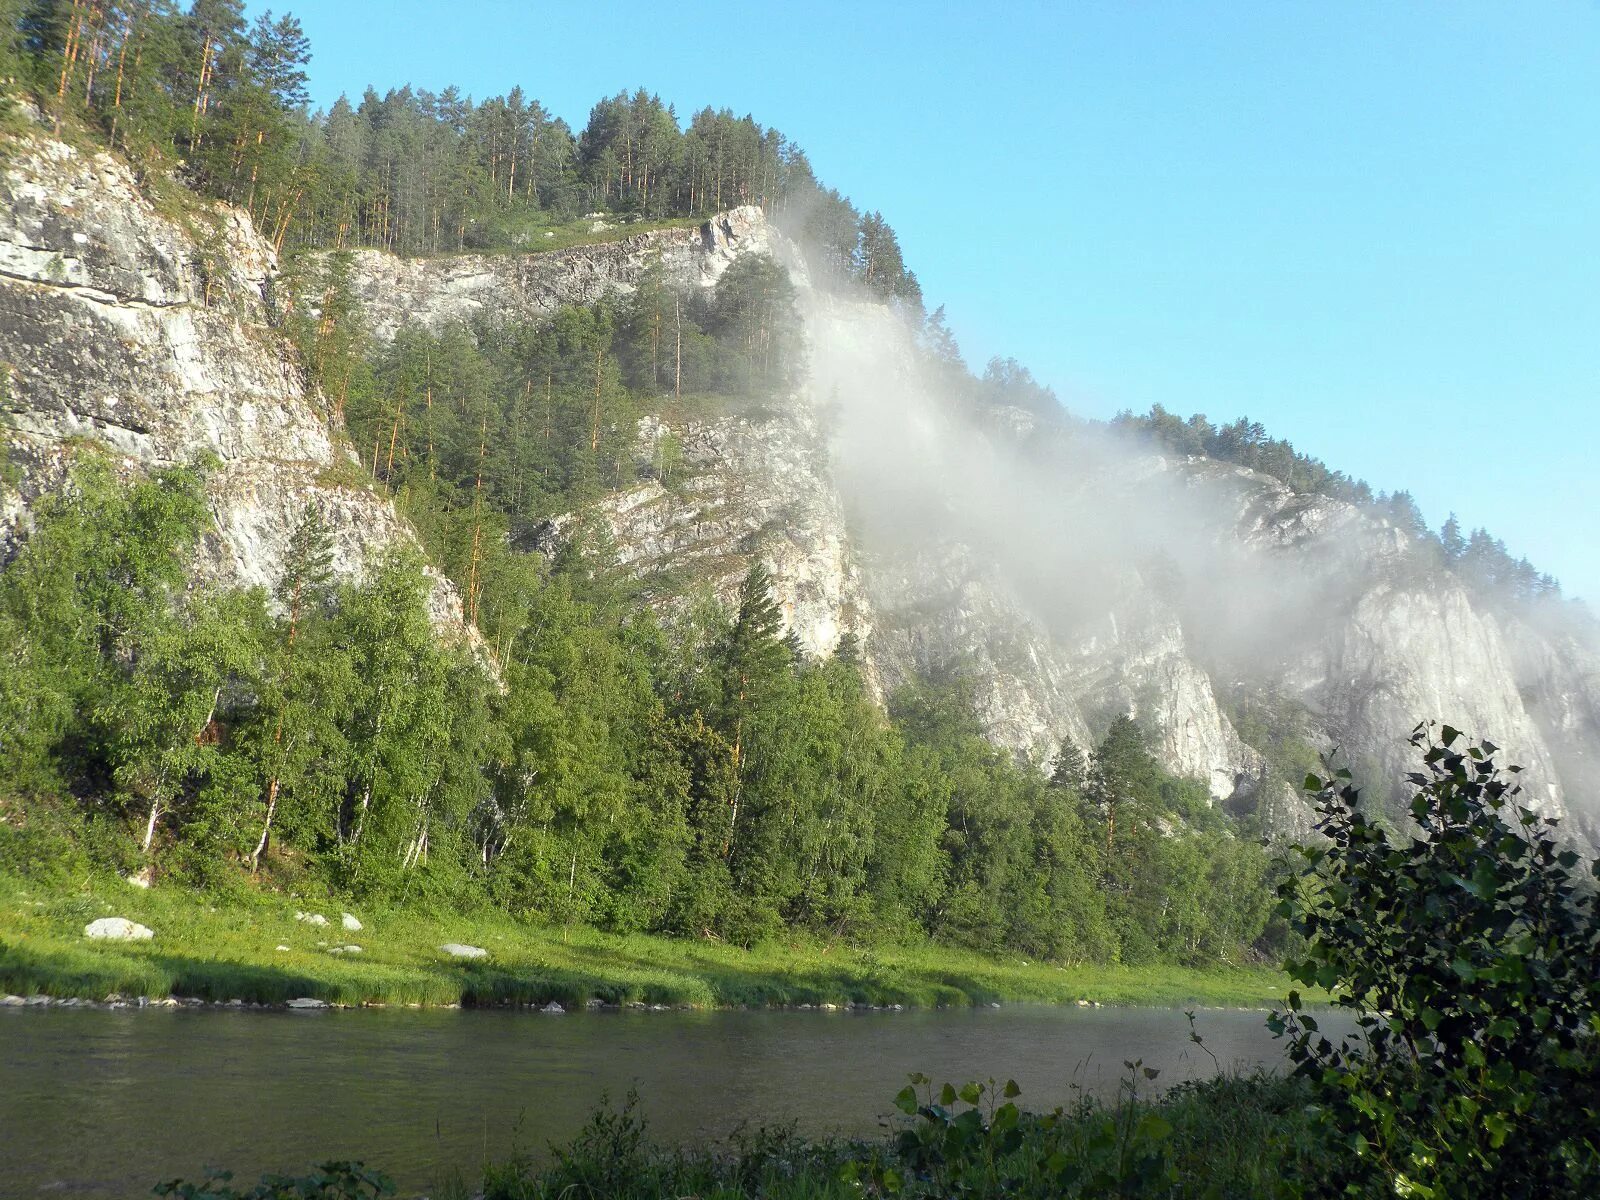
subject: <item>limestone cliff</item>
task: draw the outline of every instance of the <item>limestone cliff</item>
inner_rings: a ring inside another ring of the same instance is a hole
[[[804,277],[804,264],[787,242],[773,232],[758,207],[735,208],[699,225],[647,232],[585,246],[539,254],[491,255],[473,254],[407,259],[375,250],[354,251],[351,280],[370,332],[385,341],[403,324],[413,322],[429,327],[469,321],[479,316],[535,320],[548,317],[563,305],[590,303],[631,293],[646,268],[657,259],[668,276],[679,283],[710,286],[739,254],[755,252],[778,256],[792,272]]]
[[[373,334],[384,339],[412,320],[435,326],[487,316],[541,320],[562,305],[627,295],[656,261],[679,285],[710,286],[739,255],[759,251],[786,263],[798,287],[811,364],[804,384],[782,404],[733,406],[716,417],[640,422],[636,479],[596,504],[621,558],[667,606],[708,591],[729,598],[752,555],[769,564],[788,626],[809,654],[828,655],[848,633],[860,642],[879,692],[955,667],[969,675],[991,737],[1045,767],[1063,737],[1089,746],[1119,711],[1137,715],[1172,769],[1204,780],[1217,799],[1254,800],[1281,826],[1304,820],[1282,792],[1261,789],[1268,761],[1235,728],[1240,703],[1269,700],[1318,748],[1339,744],[1388,779],[1405,763],[1404,737],[1416,720],[1436,716],[1492,736],[1530,769],[1531,794],[1544,809],[1593,821],[1600,750],[1600,657],[1591,625],[1563,613],[1512,609],[1477,595],[1371,513],[1208,461],[1175,462],[1048,414],[951,406],[904,325],[883,306],[810,288],[801,255],[751,207],[691,228],[669,228],[551,254],[400,259],[367,250],[353,256],[352,283]],[[0,171],[0,435],[14,468],[0,488],[0,552],[27,520],[30,501],[59,482],[77,444],[96,443],[132,470],[211,457],[208,487],[217,524],[196,566],[205,577],[233,584],[272,584],[299,513],[314,504],[334,530],[337,571],[352,577],[383,550],[414,539],[387,501],[372,491],[276,332],[279,280],[273,255],[241,213],[188,199],[158,209],[119,160],[34,135],[13,146]],[[451,587],[436,578],[432,601],[439,621],[460,626]],[[541,531],[545,543],[565,536],[571,516]]]
[[[158,209],[121,159],[33,134],[14,142],[0,166],[0,364],[6,374],[0,400],[0,446],[13,466],[12,479],[0,486],[0,555],[26,521],[30,501],[59,484],[76,449],[86,442],[110,452],[127,471],[212,460],[206,484],[218,529],[205,538],[198,567],[202,575],[231,585],[271,587],[279,577],[289,536],[309,504],[322,514],[333,537],[335,574],[358,577],[375,555],[415,539],[389,504],[366,487],[350,453],[330,428],[320,397],[308,392],[274,321],[275,255],[240,211],[182,196]],[[431,604],[437,621],[460,628],[459,606],[448,582],[435,575]]]
[[[1530,796],[1550,813],[1594,805],[1585,787],[1600,741],[1600,702],[1587,634],[1555,634],[1476,597],[1446,571],[1424,568],[1403,534],[1350,504],[1296,494],[1272,479],[1206,461],[1176,462],[1079,433],[1079,444],[1037,414],[993,411],[953,422],[918,365],[909,333],[886,308],[809,289],[798,253],[752,209],[737,210],[694,231],[673,230],[558,254],[400,261],[370,252],[357,257],[355,284],[381,337],[410,315],[434,325],[492,310],[537,319],[562,304],[627,294],[656,254],[678,281],[708,286],[737,254],[759,250],[789,264],[799,287],[811,359],[807,381],[785,404],[672,427],[653,417],[639,428],[641,481],[599,502],[621,558],[665,600],[706,588],[728,597],[751,555],[767,561],[790,627],[810,653],[826,654],[846,632],[863,642],[872,679],[883,690],[954,666],[968,673],[992,738],[1045,766],[1062,738],[1092,745],[1114,714],[1130,710],[1148,727],[1170,768],[1205,780],[1218,799],[1252,796],[1278,825],[1301,825],[1305,815],[1282,790],[1263,792],[1265,757],[1240,737],[1228,713],[1240,697],[1264,696],[1294,709],[1315,748],[1342,746],[1379,777],[1394,779],[1410,755],[1403,739],[1417,720],[1436,716],[1493,736],[1529,768]],[[670,436],[684,448],[677,478],[648,478],[656,446]]]

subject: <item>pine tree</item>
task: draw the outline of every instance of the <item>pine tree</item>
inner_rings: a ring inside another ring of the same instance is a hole
[[[1080,791],[1084,786],[1087,770],[1087,760],[1076,744],[1069,739],[1063,739],[1058,750],[1050,781],[1052,787]]]

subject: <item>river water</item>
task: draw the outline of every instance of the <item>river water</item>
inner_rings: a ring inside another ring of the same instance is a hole
[[[741,1125],[796,1123],[805,1133],[873,1134],[912,1070],[957,1083],[973,1078],[1017,1079],[1027,1108],[1048,1109],[1078,1093],[1113,1094],[1130,1058],[1161,1070],[1158,1086],[1214,1074],[1212,1058],[1190,1042],[1187,1019],[1177,1010],[1016,1007],[924,1012],[606,1012],[560,1016],[508,1011],[336,1011],[303,1013],[202,1010],[0,1009],[0,1196],[140,1197],[156,1182],[216,1164],[234,1169],[236,1184],[266,1170],[295,1171],[327,1158],[360,1158],[398,1178],[403,1195],[459,1171],[472,1179],[482,1161],[518,1150],[538,1151],[571,1135],[605,1093],[617,1100],[635,1085],[653,1134],[671,1142],[724,1137]],[[1266,1032],[1262,1013],[1202,1010],[1197,1028],[1224,1068],[1279,1063],[1282,1049]]]

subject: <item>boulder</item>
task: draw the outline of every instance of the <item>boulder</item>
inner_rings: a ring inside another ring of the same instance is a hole
[[[320,913],[304,912],[298,912],[294,915],[296,920],[317,927],[326,927],[329,923],[328,919]]]
[[[481,959],[488,957],[488,951],[481,947],[459,943],[446,943],[439,947],[440,951],[452,957],[467,959]]]
[[[328,953],[337,954],[359,954],[363,952],[362,947],[354,944],[348,944],[346,945],[338,945],[330,948]]]
[[[302,997],[287,1001],[287,1007],[296,1010],[305,1010],[324,1009],[328,1007],[327,1002],[316,998]]]
[[[341,924],[346,931],[361,931],[363,927],[362,922],[353,915],[347,912],[341,913]]]
[[[8,994],[0,997],[0,1007],[20,1007],[25,1005],[26,1001],[23,997]]]
[[[152,939],[154,935],[152,929],[122,917],[107,917],[98,919],[87,924],[84,929],[84,935],[88,938],[98,940],[142,941]]]
[[[567,1011],[559,1002],[551,1001],[539,1011],[549,1014],[563,1014]]]

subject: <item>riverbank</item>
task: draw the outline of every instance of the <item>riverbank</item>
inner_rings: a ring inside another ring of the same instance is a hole
[[[597,1004],[702,1008],[800,1006],[939,1007],[1015,1002],[1267,1008],[1282,999],[1283,975],[1263,967],[1199,969],[1170,966],[1062,966],[989,958],[945,947],[861,947],[796,938],[745,949],[718,943],[602,933],[588,928],[525,926],[493,911],[446,915],[398,910],[351,913],[360,929],[346,929],[340,904],[245,890],[221,896],[168,887],[139,889],[116,877],[86,881],[72,894],[49,891],[32,882],[0,875],[0,994],[105,1002],[107,996],[271,1005],[307,998],[331,1005],[558,1005],[569,1011]],[[154,932],[148,941],[90,941],[83,932],[88,923],[109,916],[128,918]],[[448,944],[483,950],[481,959],[456,958],[440,948]]]
[[[1129,1091],[1110,1104],[1089,1101],[1045,1114],[1028,1112],[1011,1085],[918,1086],[895,1102],[905,1115],[896,1134],[865,1140],[808,1138],[784,1129],[753,1129],[721,1145],[679,1145],[654,1138],[632,1101],[600,1109],[574,1138],[541,1154],[524,1154],[435,1180],[425,1194],[435,1200],[513,1200],[580,1195],[619,1200],[656,1200],[664,1196],[701,1196],[732,1200],[859,1200],[863,1196],[1006,1198],[1010,1200],[1063,1200],[1068,1197],[1281,1196],[1334,1195],[1327,1164],[1339,1152],[1318,1126],[1301,1082],[1258,1073],[1218,1077],[1151,1102]],[[377,1195],[392,1182],[377,1164],[330,1163],[296,1178],[273,1180],[298,1197]],[[204,1194],[222,1199],[247,1195],[213,1178]]]

